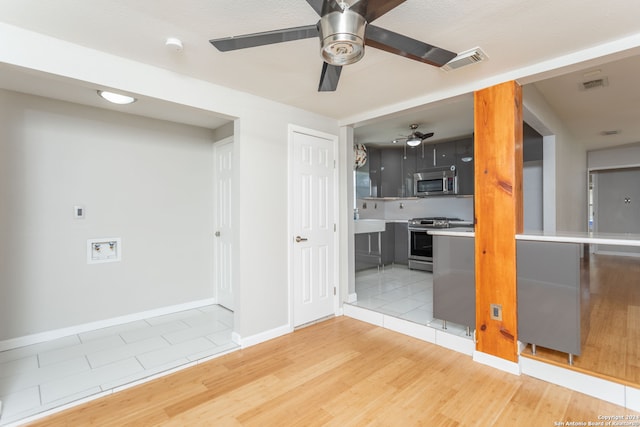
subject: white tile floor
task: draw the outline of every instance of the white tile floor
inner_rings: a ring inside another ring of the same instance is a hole
[[[433,273],[409,269],[405,266],[396,264],[387,266],[383,269],[374,268],[356,272],[355,288],[357,297],[357,302],[353,304],[367,309],[435,328],[442,329],[443,321],[433,318]],[[446,333],[473,339],[467,335],[466,327],[447,321]]]
[[[238,347],[231,339],[233,324],[233,313],[220,306],[214,305],[79,334],[47,342],[0,352],[0,399],[2,406],[0,425],[5,425],[98,393],[104,392],[213,355],[230,351]]]

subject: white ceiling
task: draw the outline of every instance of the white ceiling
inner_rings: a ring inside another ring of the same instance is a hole
[[[0,21],[113,54],[268,98],[334,118],[369,117],[365,123],[354,122],[357,137],[381,142],[407,133],[410,123],[419,123],[423,132],[434,131],[440,140],[469,132],[471,96],[464,96],[378,120],[372,119],[376,112],[395,106],[400,110],[432,95],[467,86],[469,82],[492,81],[511,72],[540,64],[640,33],[639,7],[634,0],[611,0],[605,3],[586,0],[483,0],[441,0],[437,2],[409,0],[375,21],[375,25],[457,52],[480,46],[489,57],[488,61],[449,72],[369,47],[359,63],[344,67],[337,91],[333,93],[316,92],[322,62],[317,39],[310,39],[221,53],[210,45],[209,39],[317,23],[318,17],[305,0],[134,0],[0,0]],[[637,58],[616,68],[616,64],[596,67],[609,77],[610,85],[599,93],[579,93],[576,88],[583,72],[536,83],[538,88],[572,132],[583,132],[591,138],[601,130],[622,129],[622,134],[613,137],[621,143],[640,141],[640,130],[637,119],[640,84],[635,84],[640,68]],[[0,68],[0,86],[38,94],[37,76],[24,76],[6,66]],[[193,124],[214,128],[229,119],[198,111]],[[180,53],[163,46],[167,36],[182,39],[184,48]],[[138,102],[134,108],[144,110],[144,102]],[[182,109],[185,119],[194,112]],[[79,82],[65,82],[72,86]]]

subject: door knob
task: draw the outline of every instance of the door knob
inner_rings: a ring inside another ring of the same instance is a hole
[[[215,234],[216,237],[220,237],[221,234],[220,231],[216,231]]]
[[[300,236],[296,236],[295,241],[298,243],[305,241],[309,240],[306,238],[304,238]]]

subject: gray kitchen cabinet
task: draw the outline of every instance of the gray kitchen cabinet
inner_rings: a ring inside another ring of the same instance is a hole
[[[455,142],[455,147],[456,151],[455,158],[455,164],[457,172],[458,192],[459,195],[474,195],[474,162],[473,157],[474,153],[473,138],[469,137]]]
[[[580,255],[583,245],[578,243],[546,242],[517,240],[517,290],[518,312],[518,337],[519,341],[567,353],[571,364],[572,355],[580,355],[582,344],[588,334],[589,326],[589,273],[582,274],[582,263],[588,263],[588,254],[582,259]]]
[[[446,142],[435,144],[435,167],[447,167],[453,165],[455,165],[456,145],[455,141]]]
[[[394,263],[395,253],[395,223],[391,222],[387,222],[385,225],[385,231],[382,235],[382,249],[381,256],[383,265],[389,265]]]
[[[416,147],[417,154],[417,170],[420,171],[431,169],[435,167],[448,167],[455,164],[456,146],[455,141],[432,144],[425,143],[423,148],[420,146]],[[424,156],[421,154],[424,148]]]
[[[380,248],[378,244],[378,233],[360,233],[354,235],[355,257],[355,271],[359,271],[379,266],[381,258]]]
[[[408,223],[406,222],[399,223],[395,223],[395,234],[394,232],[395,241],[394,262],[397,264],[408,265]]]
[[[419,151],[419,147],[407,147],[405,151],[403,147],[402,160],[402,197],[410,197],[414,196],[414,187],[413,185],[414,175],[417,169],[417,156]]]
[[[391,147],[389,148],[384,148],[380,150],[381,154],[381,174],[380,191],[378,197],[403,197],[402,172],[402,168],[403,152],[402,148],[396,147]]]
[[[475,273],[475,250],[473,237],[445,236],[435,235],[433,239],[433,318],[466,326],[471,330],[475,329],[476,320]]]
[[[381,197],[380,188],[382,176],[381,165],[381,150],[377,147],[369,145],[366,145],[367,149],[367,160],[370,184],[370,188],[369,197]]]
[[[417,172],[420,172],[426,170],[435,168],[435,144],[427,144],[423,143],[423,145],[416,148],[418,154],[416,157],[416,166]]]
[[[355,253],[355,271],[359,271],[384,265],[389,265],[395,262],[395,223],[388,221],[385,225],[385,231],[380,233],[380,237],[377,232],[371,233],[359,233],[354,235]]]

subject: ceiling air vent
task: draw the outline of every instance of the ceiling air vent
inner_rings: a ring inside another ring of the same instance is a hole
[[[445,65],[441,67],[442,70],[449,71],[460,68],[465,66],[484,61],[488,59],[487,55],[479,48],[476,48],[460,53]]]
[[[581,82],[579,85],[579,89],[582,91],[590,90],[598,88],[605,87],[609,85],[608,78],[606,77],[601,77],[603,78],[592,79],[585,81]]]

